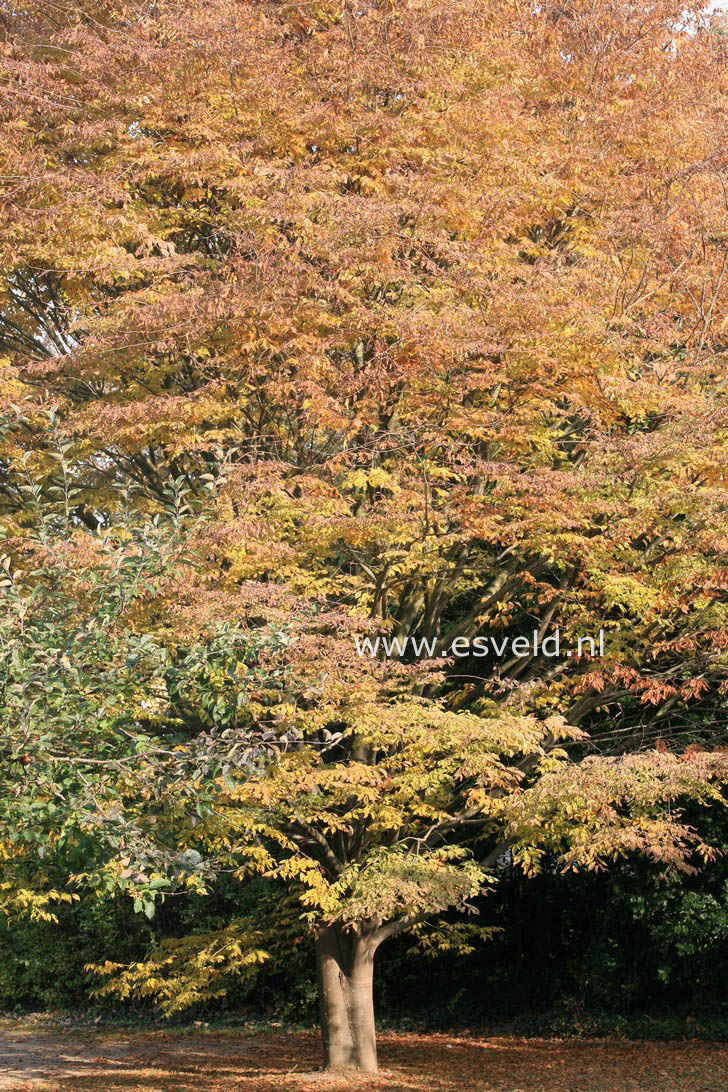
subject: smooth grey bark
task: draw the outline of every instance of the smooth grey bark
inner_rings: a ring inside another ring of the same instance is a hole
[[[321,927],[316,940],[316,951],[324,1061],[326,1068],[333,1070],[354,1068],[374,1074],[378,1069],[373,1000],[373,968],[376,943],[372,935],[364,935],[336,924]]]

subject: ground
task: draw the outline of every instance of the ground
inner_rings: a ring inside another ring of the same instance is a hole
[[[0,1090],[62,1092],[262,1092],[347,1092],[360,1089],[370,1092],[699,1092],[725,1092],[728,1087],[728,1045],[695,1041],[666,1043],[601,1040],[554,1040],[436,1034],[384,1033],[380,1041],[381,1074],[377,1077],[333,1076],[317,1071],[320,1044],[313,1033],[254,1033],[195,1030],[195,1034],[153,1031],[78,1031],[7,1021],[0,1026]]]

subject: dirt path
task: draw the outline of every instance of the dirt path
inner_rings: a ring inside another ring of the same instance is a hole
[[[315,1071],[319,1061],[319,1044],[314,1034],[261,1035],[214,1031],[201,1035],[133,1031],[115,1035],[81,1029],[76,1033],[37,1030],[21,1026],[0,1027],[0,1091],[5,1092],[234,1092],[312,1092],[349,1092],[360,1088],[375,1092],[726,1092],[728,1088],[728,1044],[603,1041],[524,1040],[515,1038],[384,1033],[381,1039],[382,1072],[378,1077],[332,1076]]]

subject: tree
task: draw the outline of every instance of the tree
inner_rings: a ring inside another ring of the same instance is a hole
[[[687,866],[691,835],[665,807],[679,797],[708,795],[721,758],[703,752],[676,757],[687,739],[713,748],[726,685],[726,561],[724,329],[727,321],[722,46],[699,5],[551,2],[524,13],[505,3],[316,3],[303,9],[274,3],[82,2],[3,12],[3,204],[9,225],[0,248],[1,509],[14,573],[33,517],[26,485],[31,474],[38,505],[57,504],[66,536],[89,544],[124,527],[129,511],[144,529],[184,495],[197,562],[134,625],[150,638],[161,705],[150,720],[167,742],[136,764],[117,755],[98,799],[123,800],[138,827],[137,856],[156,845],[159,879],[174,885],[156,830],[214,867],[259,868],[290,882],[317,930],[333,1060],[373,1066],[369,970],[374,948],[389,932],[469,901],[507,851],[528,870],[547,852],[583,868],[635,849]],[[456,639],[489,631],[503,640],[556,627],[565,638],[605,631],[606,657],[440,660]],[[354,651],[354,633],[430,641],[436,664],[367,662]],[[216,958],[195,940],[162,957],[170,1005],[183,996],[181,958],[193,950],[212,981]],[[281,668],[274,685],[237,675],[255,632]],[[193,829],[153,785],[177,784],[200,803]],[[224,942],[231,960],[262,950],[260,933],[241,924]],[[122,673],[120,704],[143,736],[135,683]],[[590,748],[627,753],[660,739],[662,751],[614,758],[584,757]],[[143,908],[150,900],[147,871],[129,885]],[[104,875],[136,871],[107,850]],[[120,979],[150,989],[147,967]],[[198,736],[213,777],[200,783]],[[349,994],[336,994],[338,959]]]

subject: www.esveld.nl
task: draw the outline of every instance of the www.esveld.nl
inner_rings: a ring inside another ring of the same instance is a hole
[[[575,646],[561,650],[561,633],[558,629],[545,637],[536,629],[530,637],[526,635],[498,637],[490,635],[480,635],[473,638],[457,637],[444,647],[438,637],[427,638],[411,636],[401,637],[354,637],[359,657],[382,658],[399,658],[412,657],[420,659],[447,658],[491,658],[501,659],[505,657],[528,658],[533,656],[579,658],[586,656],[593,658],[604,655],[604,632],[601,628],[596,636],[591,635],[577,637]]]

